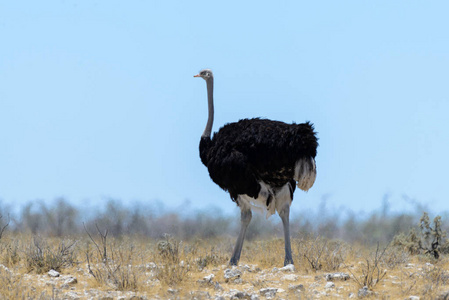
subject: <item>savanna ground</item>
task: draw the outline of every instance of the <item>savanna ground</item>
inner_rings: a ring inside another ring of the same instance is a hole
[[[270,222],[258,215],[254,216],[244,246],[239,266],[231,268],[228,264],[238,229],[238,220],[215,213],[200,212],[186,218],[172,213],[149,214],[145,209],[128,209],[110,201],[103,212],[98,212],[83,220],[81,211],[61,199],[50,206],[43,204],[27,206],[14,216],[6,214],[3,207],[0,223],[0,299],[315,299],[319,298],[332,299],[360,298],[373,299],[449,299],[449,245],[445,237],[446,228],[440,217],[431,218],[426,214],[392,214],[384,209],[360,219],[350,214],[344,219],[328,213],[319,212],[320,218],[314,216],[293,218],[291,226],[295,268],[283,268],[284,246],[280,224]]]

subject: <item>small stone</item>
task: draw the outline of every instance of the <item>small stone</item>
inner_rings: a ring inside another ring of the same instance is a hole
[[[231,299],[250,299],[251,297],[251,295],[246,292],[240,291],[234,291],[232,295],[231,294]]]
[[[221,290],[221,291],[225,289],[217,282],[215,282],[214,285],[214,289],[217,290]]]
[[[166,291],[171,294],[175,294],[179,293],[179,290],[177,289],[170,288]]]
[[[2,264],[0,264],[0,268],[1,268],[7,272],[11,274],[12,273],[7,267]]]
[[[416,296],[410,296],[410,297],[406,299],[410,300],[420,300],[420,297]]]
[[[216,276],[214,274],[210,274],[210,275],[204,277],[203,280],[207,283],[211,283],[212,279]]]
[[[197,290],[199,291],[194,291],[190,292],[190,294],[192,297],[192,299],[210,299],[210,294],[206,291],[201,291]]]
[[[365,286],[361,289],[359,289],[358,293],[358,297],[362,298],[363,297],[369,296],[369,295],[373,292],[369,291],[367,286]]]
[[[349,279],[351,279],[350,278],[349,274],[340,272],[336,272],[338,273],[331,273],[325,274],[325,277],[326,281],[330,281],[339,280],[345,281]]]
[[[236,278],[234,281],[235,284],[239,284],[243,283],[243,280],[240,278]]]
[[[327,282],[325,286],[325,289],[331,289],[335,288],[335,283],[331,282]]]
[[[148,270],[152,270],[157,268],[157,265],[153,262],[151,262],[147,264],[146,263],[145,268]]]
[[[272,273],[276,273],[279,272],[279,269],[275,267],[272,269]]]
[[[288,288],[290,289],[288,290],[295,290],[304,291],[305,289],[303,284],[299,284],[295,285],[289,284]]]
[[[60,275],[60,273],[52,269],[48,272],[48,275],[51,277],[59,277]]]
[[[285,266],[280,269],[280,271],[285,272],[295,272],[295,268],[293,264],[289,264]]]
[[[77,283],[77,279],[74,277],[71,276],[67,278],[64,282],[64,284],[72,285]]]
[[[428,262],[425,264],[426,267],[430,269],[434,267],[434,265]]]
[[[252,272],[252,270],[250,266],[248,265],[243,265],[242,268],[243,270],[248,272]]]
[[[68,292],[68,294],[67,292],[63,298],[65,299],[69,299],[74,300],[80,299],[80,295],[77,294],[79,293],[73,292]]]
[[[224,277],[226,282],[227,282],[231,279],[236,278],[241,278],[239,277],[243,274],[238,269],[234,268],[232,269],[226,269],[224,273]]]
[[[274,298],[276,294],[278,289],[276,288],[264,288],[259,290],[260,295],[264,296],[268,299],[272,299]]]
[[[289,275],[285,275],[281,278],[285,281],[285,280],[288,281],[296,281],[299,277],[298,275],[292,274],[287,274]]]

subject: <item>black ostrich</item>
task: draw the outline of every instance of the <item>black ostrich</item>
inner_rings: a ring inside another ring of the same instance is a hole
[[[241,208],[241,229],[230,261],[230,265],[237,265],[239,260],[247,227],[252,217],[251,208],[260,207],[267,209],[267,217],[277,211],[283,222],[285,245],[285,256],[284,265],[293,264],[290,240],[289,225],[289,217],[290,207],[296,186],[305,191],[309,190],[314,183],[316,176],[315,156],[318,144],[313,125],[309,123],[297,124],[288,124],[278,121],[257,118],[241,120],[235,123],[226,124],[211,138],[214,113],[213,98],[213,74],[211,70],[205,69],[193,77],[202,77],[207,84],[208,107],[209,113],[206,127],[202,135],[199,147],[201,161],[208,169],[211,179],[223,189],[229,192],[232,200]]]

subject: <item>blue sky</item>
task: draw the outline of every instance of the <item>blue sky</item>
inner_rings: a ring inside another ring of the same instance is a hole
[[[447,181],[449,144],[448,129],[449,21],[447,17],[449,6],[446,1],[247,1],[177,1],[1,1],[0,6],[0,198],[5,203],[22,203],[37,199],[49,201],[61,196],[76,204],[88,203],[101,205],[109,197],[120,199],[123,203],[160,201],[170,207],[180,207],[187,200],[194,209],[215,206],[231,213],[235,207],[227,194],[211,182],[198,154],[198,143],[207,119],[206,87],[204,81],[191,77],[204,67],[213,69],[215,76],[215,131],[224,124],[248,117],[263,117],[289,122],[313,121],[319,134],[318,175],[315,185],[308,193],[296,191],[294,209],[316,209],[324,198],[330,207],[369,211],[380,207],[386,193],[393,209],[402,210],[411,205],[404,198],[414,199],[438,211],[449,210],[449,185]]]

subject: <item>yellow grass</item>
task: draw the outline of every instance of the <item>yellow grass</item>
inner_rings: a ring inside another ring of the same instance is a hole
[[[399,249],[368,247],[364,245],[350,245],[341,241],[333,241],[317,238],[292,239],[292,245],[296,270],[292,273],[272,270],[283,266],[284,246],[282,239],[245,241],[239,268],[242,273],[241,282],[226,281],[224,274],[235,239],[227,237],[210,240],[181,241],[170,237],[157,241],[135,236],[129,236],[120,238],[106,237],[106,257],[99,234],[92,234],[93,241],[88,236],[70,237],[76,244],[69,250],[74,257],[55,257],[62,262],[59,270],[62,279],[49,278],[45,257],[39,268],[29,266],[36,236],[8,233],[0,241],[0,299],[50,299],[71,298],[76,292],[80,299],[109,297],[129,299],[134,296],[150,299],[159,298],[201,299],[207,297],[200,292],[208,292],[212,299],[217,295],[225,295],[233,289],[259,295],[260,299],[266,299],[259,291],[263,288],[273,287],[285,290],[276,294],[277,299],[299,298],[308,299],[323,298],[332,299],[336,298],[345,299],[352,293],[357,297],[358,291],[368,282],[371,293],[368,299],[405,299],[413,295],[426,299],[432,299],[449,290],[449,265],[446,256],[437,261],[425,256],[411,256]],[[345,272],[351,277],[345,281],[334,281],[335,288],[325,289],[326,282],[325,273]],[[70,239],[52,238],[42,238],[49,252],[42,254],[58,253],[62,243]],[[77,283],[64,286],[64,281],[69,275],[77,278]],[[204,277],[211,274],[215,275],[211,283],[202,282]],[[289,286],[303,284],[303,290],[290,290]],[[286,280],[286,275],[295,275]]]

